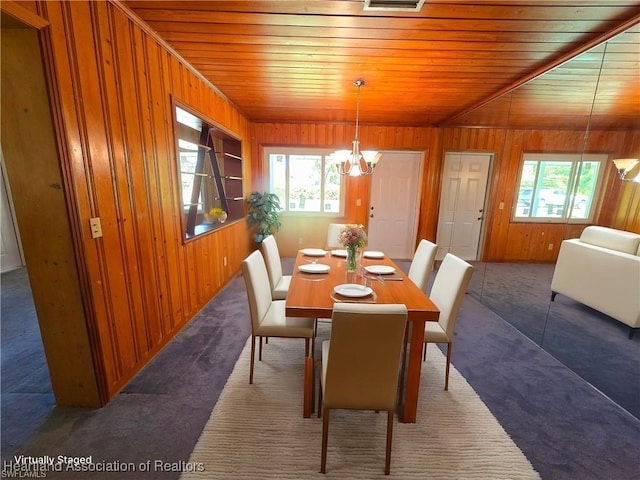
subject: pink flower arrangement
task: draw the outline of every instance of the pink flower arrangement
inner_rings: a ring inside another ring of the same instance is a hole
[[[340,233],[338,239],[341,245],[347,248],[352,247],[356,248],[359,247],[365,247],[367,243],[367,236],[365,231],[363,225],[347,225]]]

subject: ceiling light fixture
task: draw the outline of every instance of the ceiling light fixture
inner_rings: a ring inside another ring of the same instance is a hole
[[[626,158],[624,159],[613,159],[613,162],[619,173],[621,180],[626,181],[631,181],[635,182],[640,183],[640,160],[635,158]]]
[[[358,88],[357,95],[356,122],[355,129],[355,137],[352,143],[352,150],[339,150],[332,153],[331,158],[336,164],[337,171],[341,175],[359,176],[362,175],[370,175],[374,172],[375,167],[381,156],[381,152],[369,150],[360,151],[360,147],[358,135],[359,123],[360,87],[365,86],[365,80],[359,79],[352,84]]]

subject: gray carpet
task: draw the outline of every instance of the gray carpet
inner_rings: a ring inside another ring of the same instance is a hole
[[[531,340],[637,418],[640,418],[640,335],[636,334],[632,339],[628,338],[628,326],[562,295],[558,295],[554,302],[550,302],[550,288],[554,264],[527,264],[497,263],[476,265],[477,276],[469,293],[512,325]]]
[[[0,326],[0,390],[2,458],[7,454],[16,451],[36,435],[40,425],[45,422],[55,403],[51,384],[26,269],[22,268],[1,275]]]
[[[2,383],[2,460],[11,459],[14,454],[92,456],[94,462],[129,462],[137,464],[153,461],[180,463],[187,461],[249,334],[247,300],[242,278],[236,278],[117,396],[104,408],[97,410],[55,407],[50,390],[18,388],[16,383]],[[453,364],[479,395],[500,423],[544,479],[637,479],[639,471],[640,421],[629,414],[469,294],[463,304],[456,334]],[[5,342],[5,331],[19,331],[5,321],[8,317],[26,324],[27,308],[10,317],[5,308],[10,302],[4,295],[17,295],[4,274],[2,280],[2,378],[20,378],[14,371],[30,372],[39,368],[24,360],[14,363],[3,361],[12,357],[12,344],[20,341]],[[57,474],[55,478],[92,479],[134,478],[139,479],[170,479],[179,477],[179,472],[153,470],[148,473],[91,473]],[[285,273],[291,270],[292,258],[283,262]]]

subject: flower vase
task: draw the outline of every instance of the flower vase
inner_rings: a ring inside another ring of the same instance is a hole
[[[358,247],[354,245],[352,246],[348,246],[346,250],[347,250],[347,273],[355,273],[357,272],[359,256],[358,253]]]

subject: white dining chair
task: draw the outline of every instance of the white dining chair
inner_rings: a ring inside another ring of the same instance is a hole
[[[347,224],[329,223],[327,231],[327,236],[326,240],[325,249],[329,250],[332,249],[340,249],[344,248],[339,241],[339,235],[342,230],[347,227]]]
[[[305,342],[305,356],[313,358],[315,338],[314,329],[315,320],[311,318],[297,317],[287,317],[285,313],[285,300],[273,300],[271,295],[266,267],[262,254],[258,251],[253,251],[242,263],[242,271],[247,291],[251,323],[251,353],[249,383],[253,383],[253,378],[255,351],[255,339],[259,338],[259,361],[262,361],[262,337],[303,338]]]
[[[437,245],[423,238],[418,245],[410,265],[408,276],[423,292],[426,292],[430,274],[433,269],[434,262],[437,250]]]
[[[402,304],[374,304],[334,303],[330,339],[322,343],[322,364],[320,370],[320,380],[318,416],[323,418],[321,465],[321,473],[326,473],[326,466],[330,410],[341,409],[383,411],[387,411],[387,426],[385,475],[390,474],[390,465],[393,430],[393,418],[396,407],[400,364],[404,345],[404,338],[407,321],[407,307]]]
[[[440,311],[439,322],[425,322],[423,360],[426,360],[427,343],[447,343],[447,352],[444,390],[448,390],[448,383],[455,327],[460,307],[472,276],[473,268],[469,263],[447,252],[438,270],[432,287],[429,296]]]
[[[261,250],[264,257],[269,278],[269,282],[271,290],[272,299],[277,300],[286,299],[291,280],[291,275],[283,275],[281,259],[276,241],[274,235],[269,235],[263,239],[261,246]]]

